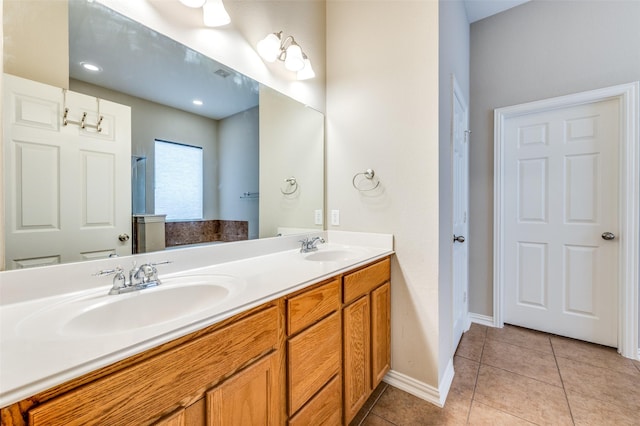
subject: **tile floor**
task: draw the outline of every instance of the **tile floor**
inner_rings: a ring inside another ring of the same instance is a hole
[[[640,363],[621,357],[614,349],[512,326],[499,329],[474,324],[463,336],[454,359],[455,376],[444,408],[440,408],[384,383],[379,386],[352,423],[360,426],[454,425],[640,425]]]

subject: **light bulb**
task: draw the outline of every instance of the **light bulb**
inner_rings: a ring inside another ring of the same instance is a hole
[[[231,19],[223,5],[222,0],[207,0],[203,6],[203,20],[205,25],[209,27],[216,27],[226,25],[230,23]]]
[[[301,49],[294,41],[286,50],[286,57],[284,63],[285,66],[288,70],[296,72],[301,70],[304,66],[304,62],[303,55]]]
[[[311,63],[309,59],[305,57],[304,60],[304,67],[300,70],[297,73],[297,79],[300,80],[305,80],[310,79],[315,77],[315,73],[311,65]]]
[[[179,0],[182,4],[188,7],[195,8],[199,8],[203,6],[206,2],[206,0]]]
[[[271,33],[262,40],[257,44],[257,48],[258,52],[263,59],[268,62],[274,62],[277,58],[280,52],[280,48],[281,40],[279,34]]]

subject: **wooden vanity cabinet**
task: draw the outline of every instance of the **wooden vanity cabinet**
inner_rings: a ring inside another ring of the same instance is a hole
[[[343,318],[344,364],[343,368],[345,425],[352,420],[390,368],[390,260],[386,258],[343,277]]]
[[[163,426],[238,425],[340,425],[349,423],[390,368],[390,259],[386,258],[354,271],[338,276],[232,317],[219,323],[125,359],[0,410],[2,426],[45,425],[159,425]]]
[[[194,338],[163,352],[61,394],[29,409],[27,415],[29,425],[78,425],[101,424],[142,425],[146,424],[175,425],[218,425],[241,424],[239,420],[256,419],[255,424],[280,424],[279,409],[282,399],[281,361],[280,352],[284,336],[281,332],[283,326],[279,306],[271,305],[221,328],[204,334],[196,331]]]
[[[287,319],[287,355],[288,413],[290,425],[340,425],[342,420],[341,375],[342,347],[341,324],[340,279],[336,278],[288,297],[286,301]]]

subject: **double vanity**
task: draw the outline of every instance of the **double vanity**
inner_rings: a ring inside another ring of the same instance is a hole
[[[328,240],[307,253],[300,253],[299,235],[216,246],[168,251],[119,259],[150,265],[147,279],[152,280],[154,268],[161,283],[146,289],[108,294],[121,285],[120,278],[104,275],[117,268],[116,259],[0,273],[0,403],[3,425],[138,424],[186,425],[199,424],[348,424],[390,368],[390,257],[393,252],[392,236],[329,231],[312,235]],[[125,281],[129,280],[128,266],[123,268]]]

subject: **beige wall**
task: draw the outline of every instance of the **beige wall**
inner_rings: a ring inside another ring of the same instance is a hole
[[[438,1],[327,1],[327,209],[340,209],[341,224],[328,229],[393,233],[396,253],[392,266],[392,369],[430,386],[437,387],[439,383],[438,359],[439,343],[439,308],[438,303],[439,245],[438,70]],[[374,169],[381,182],[379,190],[361,194],[352,187],[352,176],[368,168]]]
[[[4,50],[3,54],[4,72],[58,87],[68,88],[69,63],[68,38],[68,4],[66,0],[51,1],[39,0],[3,0],[3,28]],[[33,32],[33,27],[41,29]]]
[[[273,90],[261,86],[260,91],[259,115],[260,129],[260,204],[259,208],[260,238],[276,236],[279,227],[300,228],[322,230],[323,225],[314,225],[314,210],[324,208],[324,189],[322,176],[324,171],[324,115]],[[284,181],[288,177],[296,177],[298,186],[292,195],[283,195],[280,190],[291,191]]]
[[[470,312],[493,316],[493,112],[495,108],[640,80],[640,4],[637,0],[609,1],[588,1],[532,1],[503,13],[471,24],[471,68],[470,121],[472,130],[470,163],[471,225],[470,236]]]

